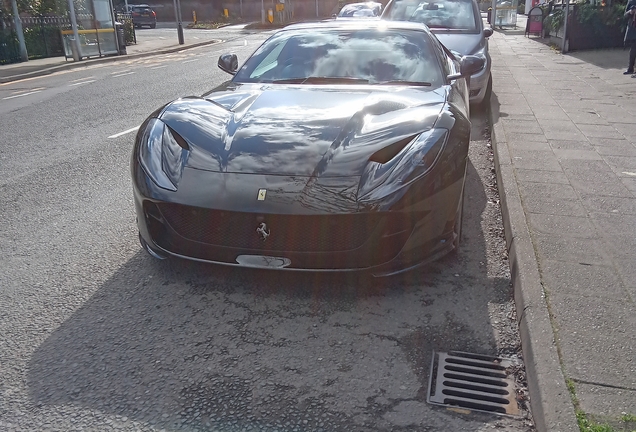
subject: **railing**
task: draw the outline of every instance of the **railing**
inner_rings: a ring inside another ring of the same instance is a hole
[[[21,18],[24,37],[29,59],[60,56],[65,55],[63,42],[60,31],[71,29],[71,22],[68,17],[60,16],[38,16],[36,17],[25,17]],[[19,47],[13,18],[9,16],[0,20],[0,64],[14,63],[20,61]],[[93,24],[93,15],[77,14],[77,21],[79,29],[92,28]]]

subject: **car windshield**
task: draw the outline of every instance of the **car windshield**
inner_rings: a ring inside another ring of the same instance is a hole
[[[361,4],[350,4],[343,7],[338,15],[340,17],[371,17],[379,15],[379,7],[374,7],[373,5]]]
[[[394,0],[390,5],[383,16],[385,19],[401,21],[410,21],[423,23],[433,30],[440,29],[458,30],[472,33],[478,31],[478,22],[472,0]]]
[[[429,85],[437,87],[442,84],[441,66],[431,47],[432,40],[425,32],[410,30],[388,30],[368,29],[360,30],[319,28],[309,30],[292,30],[282,31],[265,42],[246,62],[236,75],[233,82],[261,82],[315,84],[380,84],[395,85],[401,82],[410,85]]]

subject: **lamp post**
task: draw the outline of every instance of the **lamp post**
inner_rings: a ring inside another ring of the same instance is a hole
[[[184,39],[182,22],[180,0],[173,0],[175,12],[175,18],[177,22],[177,26],[178,38],[179,44],[182,45],[184,44]]]
[[[81,46],[79,42],[79,36],[78,29],[74,7],[74,3],[73,0],[68,0],[69,8],[69,12],[73,34],[74,37],[71,41],[72,49],[71,49],[74,61],[79,61],[82,59]]]
[[[15,28],[19,43],[20,53],[21,60],[25,62],[28,61],[28,55],[25,42],[24,37],[21,19],[19,13],[16,0],[12,0],[12,9],[13,11]]]
[[[567,32],[568,26],[569,4],[569,0],[565,0],[564,17],[564,23],[563,34],[561,50],[562,54],[568,53],[567,52],[569,47],[567,45]]]
[[[264,24],[265,24],[265,13],[264,4],[264,0],[261,0],[261,23]]]

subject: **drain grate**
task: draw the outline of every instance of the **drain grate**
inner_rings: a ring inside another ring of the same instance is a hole
[[[517,403],[514,380],[507,371],[512,369],[518,364],[514,360],[461,352],[434,352],[432,361],[427,402],[431,404],[460,407],[478,411],[483,411],[500,414],[519,415],[519,408]]]

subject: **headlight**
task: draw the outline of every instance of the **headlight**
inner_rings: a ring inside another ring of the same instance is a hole
[[[446,143],[449,130],[441,128],[434,128],[417,136],[389,161],[382,163],[371,160],[367,165],[361,179],[358,194],[359,199],[370,200],[386,196],[405,185],[423,176],[433,167]]]
[[[148,121],[138,136],[139,141],[139,160],[142,167],[149,177],[160,187],[167,190],[176,191],[189,153],[189,148],[186,142],[159,119],[153,118]]]
[[[486,66],[488,62],[488,58],[486,55],[486,47],[483,48],[473,54],[475,56],[482,58],[484,61],[484,65],[480,71],[484,69]]]

